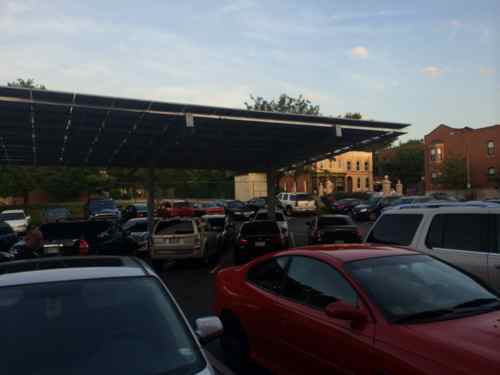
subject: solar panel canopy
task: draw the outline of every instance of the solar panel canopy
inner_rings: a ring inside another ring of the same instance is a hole
[[[255,111],[155,101],[139,100],[43,90],[35,90],[0,87],[0,165],[58,166],[137,167],[153,166],[159,168],[225,169],[239,171],[268,171],[332,157],[343,152],[365,148],[385,140],[392,140],[403,134],[408,124],[376,121],[366,121],[329,117]]]

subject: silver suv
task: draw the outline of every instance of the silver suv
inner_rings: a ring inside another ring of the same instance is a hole
[[[289,217],[294,214],[303,213],[311,214],[316,213],[317,209],[316,201],[314,197],[310,194],[306,193],[280,193],[276,196],[281,205]]]
[[[404,246],[427,253],[457,266],[480,278],[496,289],[500,291],[500,206],[493,204],[431,204],[402,206],[385,212],[375,223],[365,238],[365,242],[384,244],[395,244]]]
[[[72,257],[10,262],[0,264],[0,313],[2,328],[0,374],[36,374],[40,375],[93,374],[198,374],[209,375],[214,373],[203,352],[198,340],[207,341],[219,335],[223,328],[217,317],[197,319],[197,338],[191,329],[170,292],[157,275],[144,263],[136,259],[117,257]]]

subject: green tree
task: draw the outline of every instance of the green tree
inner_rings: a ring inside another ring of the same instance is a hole
[[[312,102],[301,95],[295,98],[285,94],[281,94],[278,99],[271,99],[269,100],[259,96],[250,95],[250,99],[249,102],[245,102],[246,109],[251,110],[273,112],[277,112],[297,114],[316,115],[320,115],[320,106],[312,104]]]
[[[343,116],[343,117],[347,119],[351,119],[360,120],[362,119],[362,117],[361,113],[357,112],[352,112],[354,113],[348,112]]]
[[[31,167],[7,166],[2,166],[0,169],[0,196],[5,197],[23,197],[24,204],[28,204],[29,198],[29,193],[38,186],[42,177],[40,171],[35,168]]]
[[[375,152],[374,159],[375,175],[382,176],[388,175],[395,183],[399,178],[405,188],[416,186],[420,183],[421,178],[424,174],[424,145],[422,140],[410,140],[395,147],[377,151]]]
[[[447,158],[443,163],[441,176],[437,179],[438,183],[442,185],[445,189],[460,190],[467,188],[467,173],[466,160],[462,158]]]
[[[10,82],[6,83],[8,87],[18,88],[22,88],[39,89],[44,90],[46,89],[45,85],[41,84],[36,84],[34,79],[30,78],[26,79],[18,78],[17,80]]]

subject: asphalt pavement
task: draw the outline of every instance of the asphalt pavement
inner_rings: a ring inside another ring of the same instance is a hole
[[[167,285],[180,305],[189,321],[194,326],[195,319],[213,314],[214,288],[215,275],[218,270],[225,267],[231,266],[232,255],[228,253],[222,255],[219,260],[218,264],[208,267],[201,262],[193,261],[175,262],[165,266],[161,275]],[[293,235],[296,247],[307,245],[307,221],[311,221],[311,217],[294,217],[289,219],[289,230]],[[224,357],[218,341],[208,345],[206,349],[210,354],[218,360],[224,363]],[[271,375],[268,371],[255,367],[238,374]],[[371,225],[371,223],[360,223],[359,225],[361,232],[366,233]]]

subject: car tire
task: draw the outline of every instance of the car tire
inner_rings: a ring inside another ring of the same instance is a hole
[[[220,341],[226,362],[232,369],[237,371],[246,369],[248,366],[250,349],[247,336],[238,318],[230,313],[222,313],[221,320],[224,327],[224,331]]]

